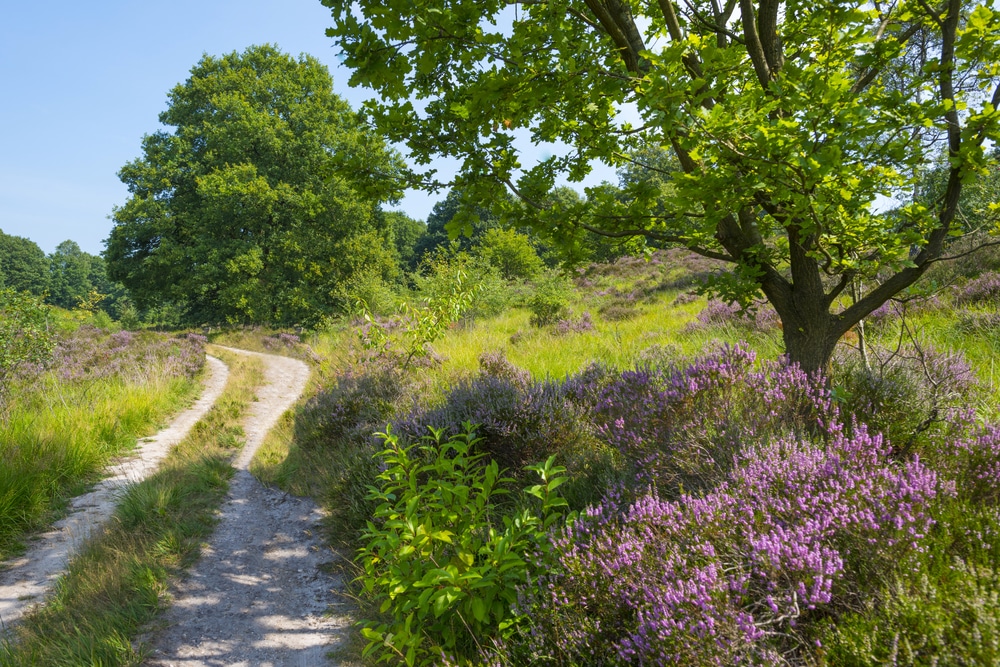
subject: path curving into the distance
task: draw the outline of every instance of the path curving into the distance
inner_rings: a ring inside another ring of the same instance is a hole
[[[215,532],[197,564],[172,589],[173,600],[159,631],[153,634],[151,656],[145,664],[158,667],[271,667],[297,665],[315,667],[326,663],[325,655],[349,628],[350,620],[341,614],[330,614],[337,597],[332,591],[342,589],[342,581],[323,566],[335,558],[319,537],[320,510],[312,501],[265,487],[248,472],[248,465],[267,432],[304,391],[310,373],[305,363],[289,358],[231,349],[234,353],[260,356],[266,364],[265,383],[244,424],[247,443],[235,463],[236,471]]]
[[[142,439],[130,457],[108,468],[107,477],[88,493],[74,498],[70,504],[69,514],[35,539],[25,554],[2,565],[0,572],[0,629],[8,627],[19,619],[35,604],[41,601],[64,570],[74,552],[91,534],[112,516],[118,495],[127,484],[140,481],[152,473],[174,445],[182,441],[191,429],[210,409],[222,393],[228,377],[228,367],[217,358],[208,356],[205,383],[201,396],[193,405],[173,419],[169,426],[151,437]]]

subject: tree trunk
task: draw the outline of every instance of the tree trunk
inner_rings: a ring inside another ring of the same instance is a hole
[[[835,330],[830,326],[823,327],[811,326],[807,329],[793,326],[789,323],[783,321],[783,335],[785,350],[790,362],[798,364],[805,372],[812,374],[819,372],[825,375],[828,374],[830,362],[833,352],[840,337],[839,328]]]

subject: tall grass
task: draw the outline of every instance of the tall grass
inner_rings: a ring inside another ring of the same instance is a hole
[[[67,500],[95,481],[110,460],[134,448],[137,438],[154,432],[166,417],[193,399],[198,389],[192,370],[203,362],[204,350],[199,341],[172,339],[162,335],[148,334],[133,336],[124,331],[113,335],[91,328],[76,331],[69,342],[63,339],[53,367],[22,382],[11,403],[6,420],[0,422],[0,561],[19,551],[25,535],[49,522],[65,505]]]
[[[232,472],[230,460],[244,439],[240,422],[264,375],[261,360],[215,351],[230,367],[229,380],[222,396],[204,419],[197,423],[185,440],[173,449],[154,475],[128,489],[108,526],[75,557],[47,603],[21,620],[12,639],[0,646],[0,667],[100,665],[104,667],[140,665],[148,651],[139,638],[145,626],[162,610],[168,578],[193,563],[214,525],[216,512],[224,498]]]

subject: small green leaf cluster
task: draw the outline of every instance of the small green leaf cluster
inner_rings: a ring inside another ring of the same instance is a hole
[[[446,330],[461,318],[462,314],[469,308],[473,301],[478,286],[467,284],[464,273],[458,272],[455,276],[449,293],[428,298],[422,306],[415,306],[405,302],[401,305],[403,324],[400,337],[405,356],[403,368],[407,368],[413,359],[427,355],[429,345],[443,336]],[[363,347],[370,350],[381,350],[390,351],[393,344],[393,337],[385,326],[374,315],[365,300],[359,299],[357,305],[367,325],[361,333]]]
[[[431,434],[412,446],[403,446],[389,428],[380,436],[386,445],[380,456],[385,467],[368,497],[379,504],[363,538],[366,542],[357,557],[365,572],[360,579],[364,591],[375,599],[387,620],[364,622],[362,632],[368,643],[363,654],[381,661],[419,665],[435,664],[444,656],[461,663],[481,653],[487,644],[511,637],[521,620],[514,608],[519,586],[527,585],[534,555],[547,553],[548,530],[561,519],[567,503],[555,490],[567,480],[562,467],[554,465],[554,457],[530,469],[538,473],[541,482],[524,490],[524,494],[541,502],[537,513],[525,507],[496,521],[496,501],[509,491],[503,487],[512,480],[501,475],[497,462],[486,462],[484,454],[473,453],[478,440],[473,426],[466,421],[460,434],[446,438],[442,430],[431,428]]]

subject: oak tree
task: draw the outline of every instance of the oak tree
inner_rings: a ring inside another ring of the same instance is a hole
[[[204,55],[185,82],[174,87],[159,121],[170,128],[143,137],[141,157],[124,166],[119,175],[131,194],[126,203],[113,212],[114,225],[104,255],[110,277],[125,284],[140,307],[170,305],[181,309],[187,322],[312,323],[333,309],[340,286],[361,270],[396,273],[384,216],[379,214],[379,204],[397,196],[390,177],[400,164],[397,156],[363,124],[345,102],[334,94],[329,70],[307,54],[295,59],[266,44],[218,57]]]
[[[367,110],[388,139],[405,142],[418,166],[442,155],[462,165],[456,182],[472,201],[496,197],[501,188],[514,192],[555,237],[571,240],[586,229],[617,237],[641,236],[654,245],[678,245],[733,264],[731,277],[714,285],[723,296],[744,301],[761,291],[780,314],[787,355],[808,370],[824,369],[839,338],[861,319],[947,256],[949,236],[963,233],[955,215],[963,186],[996,163],[983,149],[1000,136],[1000,12],[977,0],[488,0],[323,0],[336,22],[330,31],[353,74],[351,84],[368,86],[382,95]],[[657,171],[664,177],[624,179],[618,188],[589,188],[586,202],[571,207],[546,205],[560,176],[579,182],[597,163]],[[947,166],[944,188],[931,202],[913,196],[927,166],[940,157]],[[642,161],[650,152],[665,151],[670,160]],[[854,300],[844,298],[858,282],[867,289]]]

